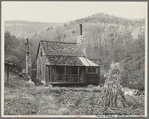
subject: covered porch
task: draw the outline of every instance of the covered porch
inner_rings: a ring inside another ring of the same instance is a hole
[[[52,65],[48,66],[50,65],[46,65],[46,83],[55,84],[64,84],[62,83],[67,84],[67,83],[70,84],[85,83],[86,83],[86,67],[84,66],[64,66]]]

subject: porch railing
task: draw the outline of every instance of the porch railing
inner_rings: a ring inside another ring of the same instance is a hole
[[[75,74],[77,75],[74,74],[72,75],[52,75],[52,82],[76,82],[81,83],[85,82],[85,79],[86,77],[82,75],[79,75]]]

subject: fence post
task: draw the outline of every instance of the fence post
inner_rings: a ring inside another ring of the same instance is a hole
[[[7,84],[9,84],[9,65],[7,65]]]

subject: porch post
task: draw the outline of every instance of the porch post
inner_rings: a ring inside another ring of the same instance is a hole
[[[99,81],[100,84],[100,67],[98,67],[98,71]]]
[[[64,73],[65,77],[64,75],[65,81],[66,83],[66,67],[65,65]]]
[[[86,74],[88,71],[88,67],[86,67]]]
[[[78,65],[78,83],[80,79],[79,75],[80,67]]]
[[[52,71],[51,67],[50,65],[50,81],[52,85],[52,72],[51,69]]]
[[[58,80],[56,77],[56,66],[54,66],[54,82]]]

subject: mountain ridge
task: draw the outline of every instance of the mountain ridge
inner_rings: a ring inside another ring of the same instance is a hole
[[[45,33],[51,29],[53,30],[61,27],[65,27],[62,29],[66,31],[64,32],[75,31],[72,29],[76,29],[76,25],[77,27],[79,23],[91,25],[91,23],[98,24],[115,24],[119,25],[119,24],[123,26],[134,26],[134,25],[138,27],[139,25],[144,26],[145,24],[145,19],[136,20],[136,19],[131,20],[129,19],[118,17],[115,16],[102,13],[98,13],[79,19],[78,19],[71,21],[63,23],[58,23],[42,22],[38,22],[23,20],[8,20],[4,22],[5,28],[5,32],[8,31],[13,35],[15,35],[17,37],[21,37],[26,38],[24,37],[30,38],[35,34],[41,34]],[[52,33],[53,35],[53,32]]]
[[[32,23],[39,24],[63,24],[63,23],[49,22],[38,22],[34,21],[22,20],[8,20],[4,21],[4,24],[15,23],[29,24],[34,24]]]

